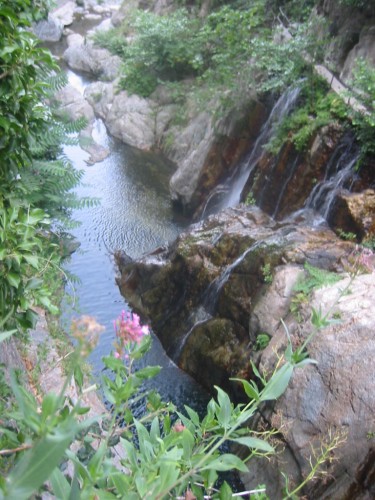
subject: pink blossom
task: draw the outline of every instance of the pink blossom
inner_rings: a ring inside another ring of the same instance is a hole
[[[116,351],[114,353],[114,357],[117,359],[121,358],[120,357],[120,353]]]
[[[173,430],[177,432],[181,432],[185,430],[186,428],[183,424],[179,422],[180,423],[176,423],[173,427]]]
[[[134,343],[140,343],[143,337],[149,334],[149,326],[140,324],[140,318],[137,314],[123,311],[122,312],[118,319],[114,323],[114,327],[116,335],[120,341],[121,344]]]

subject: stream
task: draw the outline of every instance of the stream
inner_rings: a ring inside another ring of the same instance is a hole
[[[110,150],[110,154],[104,161],[91,165],[87,165],[89,155],[78,146],[66,146],[64,152],[76,168],[85,171],[82,183],[76,190],[78,195],[101,199],[99,205],[74,211],[73,218],[81,224],[69,232],[81,243],[79,249],[74,252],[65,266],[65,270],[80,281],[67,285],[68,298],[63,305],[63,322],[68,329],[72,318],[83,314],[92,316],[106,328],[90,358],[94,377],[99,378],[103,368],[101,357],[110,353],[115,338],[113,322],[123,310],[131,310],[121,295],[115,282],[116,271],[113,259],[113,252],[121,248],[133,259],[159,246],[174,240],[187,222],[176,220],[173,213],[168,190],[168,180],[173,170],[171,163],[163,157],[137,150],[108,135],[102,121],[96,119],[93,136],[96,142]],[[197,410],[202,410],[207,401],[207,396],[201,387],[189,376],[178,368],[166,355],[157,337],[153,336],[152,349],[141,362],[145,364],[162,366],[162,371],[156,378],[148,382],[148,388],[155,388],[165,400],[170,400],[179,407],[186,404]],[[83,93],[86,81],[74,72],[67,70],[68,82]]]

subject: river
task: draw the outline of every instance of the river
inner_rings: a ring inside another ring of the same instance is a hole
[[[109,136],[102,121],[97,119],[93,135],[96,142],[110,149],[110,154],[103,162],[87,165],[89,155],[78,146],[66,146],[64,152],[76,168],[85,171],[82,183],[76,190],[78,195],[101,199],[99,205],[74,211],[73,218],[81,224],[70,231],[80,243],[80,248],[73,254],[64,268],[78,279],[78,283],[68,283],[66,289],[68,297],[64,302],[63,321],[67,327],[71,318],[83,314],[94,317],[106,328],[90,358],[94,376],[99,378],[103,367],[101,358],[112,350],[114,338],[113,322],[123,310],[131,310],[120,293],[115,282],[116,271],[113,259],[113,251],[123,249],[129,256],[136,258],[160,245],[165,244],[175,239],[187,223],[176,218],[173,212],[168,190],[168,181],[174,166],[163,157],[134,149]],[[162,371],[149,385],[157,389],[165,400],[170,400],[179,407],[186,403],[199,411],[208,399],[201,387],[167,357],[158,339],[153,335],[153,346],[143,363],[162,365]],[[68,70],[69,83],[82,92],[86,83],[84,78]]]

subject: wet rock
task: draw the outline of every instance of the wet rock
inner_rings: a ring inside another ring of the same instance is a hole
[[[243,102],[241,109],[232,109],[227,111],[224,117],[218,120],[214,118],[215,114],[214,110],[218,103],[207,103],[208,111],[198,112],[189,117],[187,125],[183,127],[168,128],[162,144],[162,148],[168,157],[177,164],[177,169],[170,182],[170,190],[172,198],[177,204],[182,206],[185,213],[192,214],[202,212],[207,197],[213,188],[219,183],[221,179],[227,177],[240,159],[254,142],[265,117],[265,107],[254,98]]]
[[[330,222],[335,229],[341,231],[348,233],[354,233],[359,240],[375,237],[375,191],[372,189],[368,189],[360,193],[353,193],[343,192],[339,194],[330,218]]]
[[[372,388],[375,372],[372,360],[375,353],[375,346],[373,341],[374,319],[372,308],[375,298],[375,274],[366,274],[350,278],[346,278],[333,285],[315,291],[311,302],[304,306],[304,317],[309,318],[312,308],[336,317],[337,322],[317,332],[308,346],[309,355],[317,361],[317,365],[312,365],[296,370],[287,391],[274,406],[263,412],[264,419],[279,431],[284,449],[270,460],[259,460],[251,465],[251,471],[244,479],[249,488],[265,481],[270,487],[269,493],[274,499],[283,498],[280,486],[284,483],[279,471],[287,471],[291,483],[296,485],[311,471],[310,458],[320,454],[322,444],[331,440],[335,435],[339,437],[340,445],[330,453],[329,458],[323,465],[324,476],[320,475],[303,490],[307,498],[342,500],[351,498],[366,499],[374,497],[373,440],[371,433],[375,425],[373,410],[375,406],[375,394]],[[290,328],[293,345],[299,345],[311,332],[313,327],[307,320],[301,328]],[[270,344],[262,354],[260,368],[270,370],[276,363],[275,346]],[[280,327],[273,338],[279,337],[279,346],[282,352],[286,346],[285,333]],[[271,476],[274,484],[268,482]]]
[[[203,384],[211,388],[213,383],[221,383],[232,374],[248,373],[250,356],[258,333],[262,330],[272,335],[279,324],[279,319],[288,313],[293,283],[306,261],[315,266],[327,269],[340,269],[340,261],[353,248],[353,244],[339,240],[330,229],[296,225],[295,221],[277,223],[260,210],[253,208],[229,209],[194,226],[186,233],[181,234],[170,247],[121,266],[121,275],[118,280],[121,292],[133,307],[150,319],[154,330],[161,340],[168,354]],[[215,376],[207,376],[205,357],[212,368],[215,359],[218,368],[210,370],[212,374],[217,373],[220,380],[214,380]],[[266,315],[267,304],[275,306],[275,315]],[[219,361],[237,359],[240,350],[243,354],[236,363]],[[266,275],[275,276],[275,283],[269,284]],[[251,326],[249,337],[249,321]],[[209,350],[214,345],[214,351]]]

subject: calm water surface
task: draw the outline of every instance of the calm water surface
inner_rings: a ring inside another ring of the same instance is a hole
[[[74,219],[81,223],[79,227],[71,231],[81,244],[80,248],[71,257],[65,268],[79,279],[79,283],[67,287],[70,299],[64,306],[64,320],[66,324],[72,318],[84,313],[94,317],[105,327],[96,350],[92,354],[90,360],[93,366],[94,375],[99,376],[103,368],[101,357],[111,352],[114,339],[113,320],[124,310],[130,310],[115,283],[116,272],[112,255],[116,249],[122,249],[131,257],[136,258],[160,245],[172,241],[185,226],[175,219],[169,198],[168,187],[168,179],[174,167],[164,158],[135,150],[108,136],[104,124],[98,119],[94,135],[97,142],[109,148],[112,153],[103,161],[93,165],[86,164],[89,155],[77,146],[65,147],[65,153],[72,161],[76,167],[84,171],[83,184],[77,189],[78,195],[100,198],[100,205],[73,212]],[[162,372],[152,383],[165,399],[171,399],[176,405],[187,404],[198,409],[207,400],[201,388],[186,374],[177,368],[165,354],[158,340],[154,337],[152,350],[145,361],[149,364],[158,364],[163,367]],[[79,77],[70,72],[69,81],[79,87],[82,83]]]

